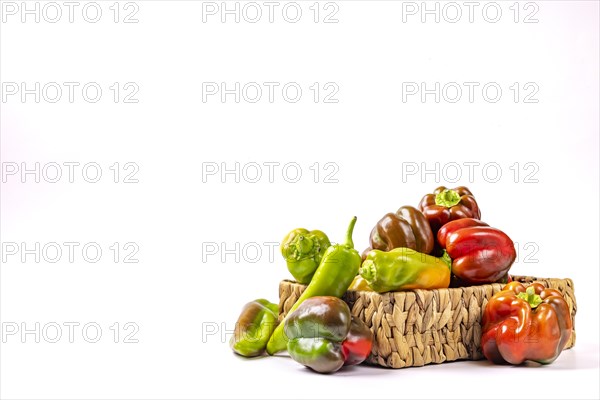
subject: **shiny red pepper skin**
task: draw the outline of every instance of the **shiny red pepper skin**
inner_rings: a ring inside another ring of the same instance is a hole
[[[478,220],[467,218],[453,221],[445,225],[439,230],[437,240],[446,250],[452,260],[452,273],[468,284],[480,284],[496,282],[507,274],[517,256],[513,241],[505,233]]]
[[[464,218],[462,219],[454,220],[442,226],[439,230],[437,234],[437,240],[440,245],[444,250],[446,247],[446,242],[449,235],[455,232],[460,229],[468,227],[481,226],[489,226],[488,224],[482,221],[476,219],[470,218]]]
[[[545,288],[542,284],[535,282],[526,288],[522,283],[514,281],[508,284],[491,298],[484,311],[482,323],[482,335],[481,344],[484,355],[487,359],[495,363],[503,363],[520,364],[528,360],[546,364],[553,362],[560,355],[572,333],[573,325],[568,305],[561,293],[554,289]]]

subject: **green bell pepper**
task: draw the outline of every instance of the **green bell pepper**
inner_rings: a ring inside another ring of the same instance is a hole
[[[348,305],[338,297],[324,296],[318,296],[307,299],[296,310],[290,314],[285,323],[285,331],[289,341],[287,345],[288,352],[294,360],[317,372],[324,373],[335,372],[345,365],[352,365],[359,364],[367,358],[371,351],[374,336],[364,322],[352,316]]]
[[[286,261],[288,269],[297,282],[304,284],[309,284],[327,249],[331,244],[327,236],[324,232],[317,230],[309,231],[303,228],[299,228],[291,231],[284,237],[280,246],[280,250],[282,255]]]

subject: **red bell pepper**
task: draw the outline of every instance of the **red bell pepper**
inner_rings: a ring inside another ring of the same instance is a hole
[[[484,222],[470,218],[463,218],[445,224],[438,232],[437,239],[439,244],[445,249],[452,260],[452,273],[468,284],[479,284],[496,282],[507,274],[517,256],[513,241],[503,232],[497,229],[490,227]]]
[[[484,222],[477,219],[469,218],[463,218],[447,223],[440,228],[437,234],[437,239],[439,244],[445,249],[446,247],[446,241],[449,235],[460,229],[468,227],[481,226],[490,226]]]
[[[541,283],[535,282],[526,287],[522,283],[514,281],[506,285],[501,292],[496,293],[487,304],[483,315],[481,344],[484,355],[487,359],[495,363],[503,363],[520,364],[528,360],[546,364],[553,362],[560,355],[572,333],[573,326],[569,308],[562,294],[554,289],[545,288]]]
[[[442,186],[435,189],[433,193],[425,195],[420,202],[419,207],[430,224],[431,229],[435,237],[439,228],[451,221],[466,218],[473,218],[477,219],[481,218],[481,212],[474,197],[468,188],[463,186],[451,189]]]

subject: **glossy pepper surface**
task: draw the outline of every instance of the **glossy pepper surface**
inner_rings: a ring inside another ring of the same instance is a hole
[[[373,291],[373,290],[369,285],[367,281],[361,276],[357,275],[352,282],[349,287],[348,290],[359,291]]]
[[[388,213],[381,218],[372,230],[369,239],[370,243],[370,247],[362,253],[364,257],[370,250],[374,249],[386,251],[401,247],[409,248],[419,252],[428,254],[433,250],[434,244],[434,237],[430,227],[429,223],[421,211],[411,206],[403,206],[395,213]]]
[[[315,230],[309,231],[303,228],[299,228],[291,231],[284,237],[280,246],[280,250],[282,255],[286,261],[288,269],[297,282],[304,284],[308,284],[312,278],[327,249],[331,244],[326,234],[319,230]]]
[[[337,297],[325,296],[318,296],[307,299],[285,320],[285,332],[289,340],[287,346],[288,352],[293,359],[317,372],[324,373],[335,372],[345,365],[352,365],[359,364],[367,358],[371,351],[373,340],[373,334],[362,321],[352,316],[348,305]]]
[[[559,355],[564,348],[572,333],[572,321],[568,305],[561,293],[554,289],[545,288],[542,284],[535,282],[526,287],[522,283],[514,281],[508,284],[491,298],[484,311],[482,323],[482,338],[481,343],[484,355],[489,360],[495,363],[503,363],[520,364],[528,360],[546,364],[553,362]]]
[[[278,322],[278,305],[270,302],[264,299],[257,299],[245,305],[236,323],[234,334],[230,341],[230,347],[236,353],[246,357],[253,357],[261,355],[265,350],[268,341]]]
[[[437,236],[437,240],[441,247],[445,249],[448,236],[453,233],[460,229],[469,227],[484,226],[490,226],[484,222],[477,219],[469,218],[464,218],[462,219],[456,220],[448,223],[442,226],[438,231]]]
[[[445,248],[452,260],[452,272],[460,279],[469,284],[494,283],[506,275],[516,258],[516,252],[513,241],[503,231],[488,226],[479,220],[469,219],[460,219],[448,223],[439,230],[437,240]]]
[[[481,215],[480,210],[474,197],[467,187],[461,186],[450,190],[442,185],[434,190],[433,194],[428,194],[423,197],[419,205],[419,210],[421,210],[428,221],[434,234],[435,236],[440,227],[451,221],[463,218],[469,218],[480,219]]]
[[[357,218],[353,217],[346,233],[346,238],[344,243],[333,245],[328,248],[323,257],[320,264],[308,286],[290,310],[290,313],[296,309],[307,299],[316,296],[326,296],[341,297],[347,290],[349,286],[357,274],[361,263],[361,256],[354,248],[352,238],[352,234]],[[269,341],[267,347],[267,352],[271,355],[286,349],[288,341],[283,331],[284,321],[275,329]]]
[[[446,253],[440,258],[421,253],[405,248],[397,248],[386,253],[379,250],[373,250],[369,252],[360,269],[360,274],[374,291],[381,292],[416,289],[427,289],[446,288],[450,285],[451,267],[451,261]]]

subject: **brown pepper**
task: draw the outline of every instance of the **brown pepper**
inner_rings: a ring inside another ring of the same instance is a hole
[[[411,206],[403,206],[395,213],[387,213],[378,222],[372,230],[370,236],[370,247],[363,252],[363,261],[368,252],[373,249],[384,251],[389,251],[400,247],[412,249],[420,253],[429,254],[433,250],[434,244],[434,237],[429,223],[422,212]]]

